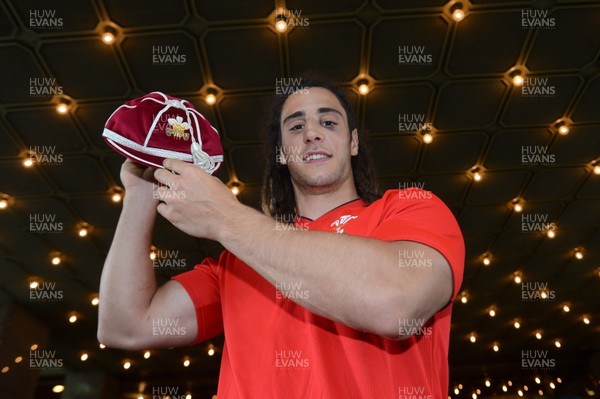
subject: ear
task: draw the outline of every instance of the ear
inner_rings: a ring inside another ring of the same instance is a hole
[[[357,129],[354,129],[351,134],[351,154],[352,156],[356,156],[358,153],[359,145],[358,134]]]
[[[279,146],[278,149],[277,159],[279,162],[279,163],[283,165],[287,165],[287,161],[285,155],[283,151],[283,146]]]

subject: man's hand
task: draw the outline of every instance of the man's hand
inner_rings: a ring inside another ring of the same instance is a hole
[[[154,172],[154,177],[162,185],[155,190],[161,202],[157,207],[157,211],[179,229],[192,236],[200,238],[206,238],[218,241],[225,223],[232,219],[231,215],[243,207],[229,189],[217,178],[212,176],[196,166],[179,160],[171,159],[166,159],[163,163],[164,169],[159,169]]]

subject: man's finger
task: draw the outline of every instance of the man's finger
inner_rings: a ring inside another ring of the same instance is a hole
[[[186,169],[190,167],[191,165],[183,161],[176,159],[168,158],[163,161],[163,167],[168,170],[174,172],[179,175],[182,175]]]
[[[158,169],[154,171],[154,176],[157,181],[169,187],[173,187],[175,182],[178,176],[165,169]]]

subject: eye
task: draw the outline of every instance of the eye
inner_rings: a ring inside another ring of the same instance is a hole
[[[327,127],[333,127],[337,125],[337,123],[333,121],[323,121],[322,124]]]
[[[305,126],[301,123],[298,123],[294,125],[288,130],[293,131],[301,130],[301,129]]]

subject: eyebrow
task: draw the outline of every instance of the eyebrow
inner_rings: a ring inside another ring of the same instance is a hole
[[[331,112],[336,113],[341,116],[342,116],[341,112],[336,109],[328,107],[322,107],[317,110],[317,114],[327,113]],[[303,111],[298,111],[288,116],[283,120],[283,124],[285,124],[288,120],[305,115]]]

